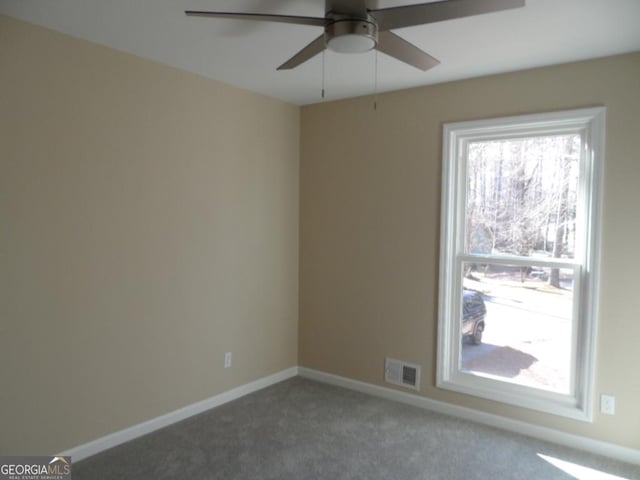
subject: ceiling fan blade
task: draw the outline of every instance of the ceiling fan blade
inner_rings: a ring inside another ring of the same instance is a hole
[[[412,5],[370,10],[369,12],[378,22],[379,31],[408,27],[458,18],[522,7],[525,5],[525,0],[439,0],[441,1]]]
[[[368,11],[365,1],[361,0],[325,0],[325,9],[326,13],[330,13],[353,16],[362,18],[366,18]]]
[[[377,50],[419,69],[425,71],[438,65],[440,62],[436,59],[400,37],[389,31],[379,32]]]
[[[224,12],[202,11],[188,10],[184,12],[188,16],[193,16],[213,18],[225,18],[241,20],[245,20],[266,21],[284,23],[304,25],[319,26],[323,27],[326,22],[324,17],[311,17],[269,14],[244,13]]]
[[[294,68],[322,52],[326,47],[326,43],[324,34],[322,34],[297,53],[283,64],[276,69],[279,70],[285,70]]]

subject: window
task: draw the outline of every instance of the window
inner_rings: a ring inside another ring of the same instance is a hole
[[[446,124],[444,129],[437,385],[442,388],[590,422],[592,414],[592,386],[598,289],[598,250],[601,186],[604,157],[604,107],[560,112]]]

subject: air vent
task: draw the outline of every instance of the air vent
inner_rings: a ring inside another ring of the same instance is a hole
[[[402,386],[413,389],[419,390],[420,376],[420,367],[417,365],[393,359],[387,357],[385,364],[385,381],[392,384]]]

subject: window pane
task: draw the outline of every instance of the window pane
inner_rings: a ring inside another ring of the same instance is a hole
[[[490,141],[469,142],[468,149],[466,199],[466,226],[465,253],[574,258],[576,227],[576,212],[581,136],[573,134]]]
[[[462,342],[460,368],[463,372],[565,394],[570,393],[572,341],[572,317],[574,273],[572,269],[559,269],[511,266],[493,264],[481,265],[466,263],[464,269],[462,304]],[[559,286],[553,286],[549,283],[556,280]]]
[[[601,220],[601,176],[604,170],[605,109],[602,107],[450,123],[443,127],[443,167],[438,348],[436,386],[449,390],[580,420],[592,421],[593,408],[595,324],[597,311],[599,258],[598,236]],[[465,294],[465,290],[477,291],[479,295]]]

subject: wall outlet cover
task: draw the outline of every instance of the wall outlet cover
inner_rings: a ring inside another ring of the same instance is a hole
[[[226,352],[224,358],[224,368],[230,368],[232,365],[232,352]]]
[[[601,413],[609,415],[615,415],[615,397],[611,395],[603,394],[601,396]]]

